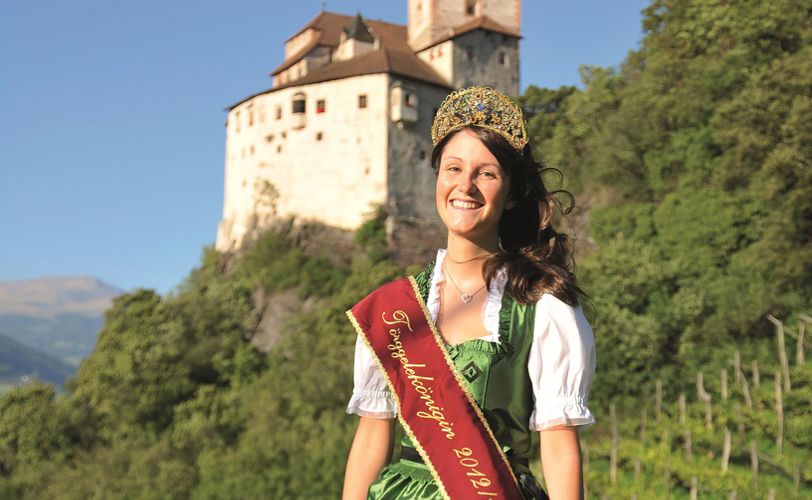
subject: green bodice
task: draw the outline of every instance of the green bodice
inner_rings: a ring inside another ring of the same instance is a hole
[[[472,339],[456,345],[445,345],[446,349],[466,384],[468,389],[482,410],[497,440],[506,451],[511,449],[517,457],[528,457],[531,445],[531,434],[529,423],[534,401],[532,387],[527,368],[529,353],[533,338],[535,304],[520,304],[504,293],[499,314],[499,344],[481,339]],[[423,301],[427,302],[434,264],[432,263],[427,269],[415,276]],[[402,444],[412,446],[408,436],[403,439]]]

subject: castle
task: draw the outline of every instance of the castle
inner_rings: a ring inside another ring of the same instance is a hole
[[[225,180],[223,217],[218,227],[216,248],[221,251],[233,251],[276,218],[293,216],[343,228],[356,228],[375,205],[384,205],[389,213],[398,217],[434,219],[434,174],[429,164],[431,151],[430,127],[437,108],[450,90],[475,84],[493,86],[512,96],[519,93],[519,46],[522,0],[408,0],[408,26],[331,13],[322,12],[285,42],[285,61],[272,71],[273,87],[245,98],[227,109]]]

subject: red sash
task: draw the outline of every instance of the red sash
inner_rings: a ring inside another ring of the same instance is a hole
[[[480,498],[521,499],[521,494],[514,474],[479,407],[469,392],[443,346],[443,341],[433,324],[417,289],[416,282],[411,278],[402,278],[381,287],[369,295],[347,312],[351,322],[370,348],[399,406],[398,415],[401,424],[431,472],[444,499],[466,499]]]

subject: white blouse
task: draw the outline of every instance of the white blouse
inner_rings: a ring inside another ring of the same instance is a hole
[[[594,375],[596,360],[593,333],[580,306],[573,308],[550,294],[544,294],[537,303],[534,324],[534,336],[528,360],[528,371],[534,394],[534,407],[529,424],[530,429],[536,431],[558,425],[577,426],[594,424],[595,420],[587,405],[589,391]],[[375,418],[394,418],[397,413],[397,402],[392,396],[384,378],[365,343],[359,338],[355,341],[354,390],[346,411],[351,414]],[[488,334],[481,339],[499,344],[499,312],[507,278],[505,272],[497,273],[492,283],[482,311],[482,321]],[[439,286],[445,279],[441,269],[446,250],[440,249],[437,255],[426,305],[434,321],[440,308]]]

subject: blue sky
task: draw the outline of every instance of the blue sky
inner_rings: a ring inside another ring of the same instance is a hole
[[[105,0],[44,1],[0,2],[0,110],[0,235],[0,281],[48,276],[91,275],[124,289],[148,287],[164,293],[174,288],[198,264],[202,247],[213,244],[222,209],[225,107],[271,84],[267,73],[282,61],[284,41],[319,12],[321,1],[309,0],[295,2],[191,0],[120,2]],[[610,66],[620,64],[628,50],[639,47],[641,13],[648,1],[524,0],[521,47],[521,85],[557,86],[578,84],[578,67],[583,64]],[[327,10],[401,23],[406,22],[406,1],[328,0]]]

